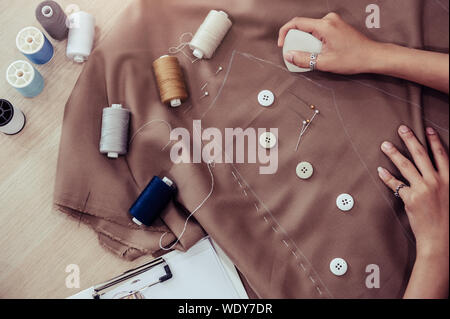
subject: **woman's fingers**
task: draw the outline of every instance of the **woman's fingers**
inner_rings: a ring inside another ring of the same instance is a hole
[[[433,153],[435,162],[440,176],[445,180],[448,181],[449,177],[449,159],[447,154],[443,146],[439,136],[433,128],[430,127],[426,129],[427,136],[429,143],[431,149]]]
[[[413,159],[415,164],[420,171],[423,177],[426,179],[435,175],[435,170],[430,158],[426,150],[423,146],[418,140],[415,135],[410,128],[404,125],[401,125],[398,130],[399,135],[407,147]]]
[[[291,20],[281,27],[279,31],[278,46],[281,47],[284,45],[284,41],[287,34],[289,30],[293,29],[297,29],[306,32],[310,33],[315,34],[323,21],[322,19],[316,19],[300,17],[296,17]]]
[[[408,180],[410,184],[413,184],[421,181],[422,177],[421,176],[413,164],[404,156],[400,153],[392,143],[388,142],[384,142],[381,147],[381,149],[391,160],[399,170],[403,177],[404,177]]]
[[[404,184],[404,183],[395,178],[389,171],[384,168],[380,167],[379,166],[378,171],[379,176],[384,183],[394,192],[396,192],[398,186]],[[404,201],[406,197],[409,187],[406,187],[399,190],[399,195]]]

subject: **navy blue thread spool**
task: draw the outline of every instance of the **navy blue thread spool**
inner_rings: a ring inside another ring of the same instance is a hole
[[[176,192],[176,188],[174,186],[172,181],[166,177],[162,179],[156,176],[155,175],[150,182],[131,207],[129,212],[133,217],[133,222],[140,226],[143,224],[149,227],[153,222],[162,212],[167,206],[172,199]]]

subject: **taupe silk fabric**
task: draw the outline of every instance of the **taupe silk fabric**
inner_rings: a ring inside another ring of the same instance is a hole
[[[132,223],[127,210],[154,175],[167,176],[175,181],[179,190],[178,200],[191,212],[205,198],[212,186],[207,164],[175,164],[170,160],[169,127],[187,127],[192,137],[192,120],[202,120],[202,127],[231,128],[278,128],[278,171],[271,175],[259,175],[260,164],[215,164],[212,170],[214,177],[213,193],[191,221],[177,248],[187,249],[208,232],[232,259],[258,297],[275,298],[397,298],[402,296],[415,258],[415,243],[402,204],[378,179],[376,168],[381,165],[397,172],[378,148],[382,141],[389,140],[406,151],[395,131],[401,123],[409,125],[425,145],[424,127],[430,125],[438,130],[448,146],[448,96],[402,80],[376,75],[343,76],[324,73],[291,74],[285,69],[280,50],[276,45],[279,27],[294,16],[319,18],[331,11],[337,12],[348,22],[375,40],[396,43],[406,46],[448,52],[448,0],[426,0],[376,1],[381,10],[381,29],[367,29],[365,25],[367,3],[359,0],[300,1],[240,0],[225,1],[195,0],[146,1],[136,0],[126,11],[111,34],[92,54],[66,106],[55,190],[55,202],[60,210],[90,224],[99,235],[100,243],[125,258],[133,259],[146,254],[160,255],[159,238],[166,231],[163,244],[168,246],[182,231],[186,214],[172,204],[151,227],[140,228]],[[167,53],[169,47],[178,45],[181,33],[195,31],[211,9],[222,9],[230,14],[234,25],[212,59],[192,63],[179,52],[191,98],[179,108],[170,108],[160,102],[151,64],[156,58]],[[130,136],[149,122],[135,137],[127,155],[116,160],[108,159],[99,152],[102,109],[119,102],[132,111]],[[316,105],[321,112],[305,134],[298,151],[294,151],[302,121],[313,113],[301,100]],[[380,270],[380,289],[366,288],[366,267],[371,264],[378,265]],[[344,258],[350,267],[343,277],[333,276],[328,266],[334,257]],[[343,213],[336,206],[336,197],[342,193],[350,193],[356,201],[351,212]],[[296,176],[295,167],[301,161],[312,162],[315,172],[310,180],[301,180]],[[270,89],[277,96],[274,105],[265,109],[257,103],[257,94],[264,89]],[[201,99],[201,87],[206,81],[210,95]],[[225,69],[216,75],[219,65]]]

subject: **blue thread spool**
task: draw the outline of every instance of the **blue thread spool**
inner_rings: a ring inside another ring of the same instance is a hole
[[[23,60],[19,60],[12,63],[8,68],[6,74],[6,78],[9,84],[22,94],[25,97],[31,98],[36,96],[41,93],[44,87],[44,80],[42,76],[29,62]]]
[[[54,54],[54,49],[52,45],[46,37],[40,30],[35,27],[27,27],[20,30],[16,38],[16,45],[20,52],[25,56],[32,62],[39,65],[44,64],[50,61]]]
[[[134,217],[133,220],[136,224],[150,226],[154,221],[168,205],[175,193],[175,188],[172,181],[166,177],[161,179],[155,175],[150,182],[129,210],[130,214]]]

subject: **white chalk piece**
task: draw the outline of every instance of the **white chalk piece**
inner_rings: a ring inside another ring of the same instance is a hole
[[[228,14],[222,11],[211,10],[195,34],[189,45],[193,51],[193,55],[199,59],[204,59],[202,58],[210,59],[224,38],[230,28],[231,28],[232,24],[231,20],[228,18]]]
[[[88,13],[81,11],[79,11],[72,14],[68,17],[69,23],[69,31],[68,38],[67,49],[66,53],[67,57],[73,60],[78,63],[82,63],[87,60],[92,50],[94,42],[95,30],[95,20],[94,16]]]
[[[13,135],[19,133],[23,128],[25,124],[25,117],[21,110],[13,106],[9,101],[0,98],[0,132],[9,135]]]
[[[319,54],[322,50],[322,42],[309,33],[304,32],[299,30],[292,29],[288,31],[288,32],[284,42],[283,51],[283,56],[289,51],[301,51],[311,53],[315,53]],[[301,68],[294,65],[285,60],[284,60],[287,67],[290,72],[307,72],[311,70],[308,68]]]
[[[100,153],[105,154],[110,158],[117,158],[121,155],[125,155],[127,153],[128,137],[129,125],[130,111],[121,107],[123,106],[119,104],[114,104],[109,108],[103,108],[102,124],[100,146]]]

